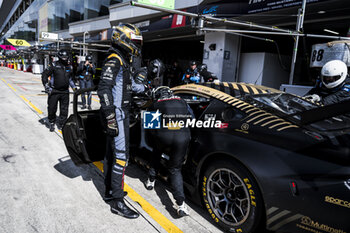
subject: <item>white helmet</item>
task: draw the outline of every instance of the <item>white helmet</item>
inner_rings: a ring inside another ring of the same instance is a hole
[[[345,63],[339,60],[334,60],[327,62],[322,68],[321,72],[321,76],[322,82],[324,86],[330,89],[334,88],[338,86],[344,82],[347,76],[348,71],[347,67]]]

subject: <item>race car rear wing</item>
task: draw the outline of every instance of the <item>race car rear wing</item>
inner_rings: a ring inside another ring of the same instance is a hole
[[[305,111],[298,114],[299,116],[300,114],[300,124],[303,125],[307,125],[311,123],[317,122],[328,118],[334,117],[345,114],[349,114],[350,117],[350,99],[345,101],[334,104],[328,105],[321,107],[308,110]]]

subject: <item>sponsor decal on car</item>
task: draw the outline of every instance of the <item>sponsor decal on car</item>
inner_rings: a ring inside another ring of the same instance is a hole
[[[249,124],[245,123],[242,124],[240,129],[235,129],[235,131],[247,134],[250,132],[248,132],[249,128]]]
[[[336,229],[325,224],[320,223],[311,219],[310,217],[306,216],[305,216],[301,218],[301,220],[300,224],[296,224],[299,228],[312,232],[319,233],[323,232],[336,233],[345,233],[347,232],[340,229]]]
[[[328,196],[325,196],[325,202],[326,202],[337,205],[348,208],[350,208],[350,202],[348,201],[347,201],[340,199]]]

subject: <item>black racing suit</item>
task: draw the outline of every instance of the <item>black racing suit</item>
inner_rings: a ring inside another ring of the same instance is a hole
[[[107,135],[106,156],[105,154],[104,169],[106,193],[117,199],[123,199],[124,195],[124,177],[125,169],[129,156],[129,113],[130,103],[132,100],[132,92],[141,93],[145,91],[145,86],[142,84],[136,84],[130,75],[130,64],[126,61],[118,50],[113,49],[111,53],[103,65],[101,77],[97,92],[100,99],[101,106],[102,120],[114,113],[115,115],[119,131],[118,136],[114,137]],[[104,122],[104,126],[106,126],[107,122]]]
[[[320,102],[325,105],[327,105],[337,103],[345,100],[350,99],[350,78],[347,78],[343,84],[337,87],[330,89],[325,87],[322,82],[321,80],[318,80],[315,87],[309,91],[306,95],[309,95],[316,94],[321,97],[321,101]]]
[[[59,61],[54,65],[50,65],[42,74],[42,83],[45,87],[48,83],[50,91],[48,94],[48,119],[50,123],[55,123],[56,119],[56,114],[58,102],[60,102],[60,114],[58,119],[57,124],[62,126],[65,122],[67,118],[68,114],[69,100],[69,86],[75,88],[74,82],[72,80],[72,67],[69,65],[65,65]],[[51,76],[50,81],[48,78]]]
[[[203,78],[204,82],[214,82],[212,81],[217,80],[217,77],[212,73],[206,70],[201,71],[199,72],[200,74]]]
[[[92,63],[92,68],[89,63],[89,65],[85,65],[85,62],[82,61],[79,65],[77,72],[77,73],[79,76],[78,81],[79,79],[79,84],[81,89],[89,88],[92,87],[93,83],[92,80],[95,73],[95,67]],[[91,101],[92,95],[91,97],[91,92],[88,92],[81,95],[82,103],[83,106],[87,105],[86,104],[86,97],[88,106],[91,106]]]
[[[149,171],[149,177],[152,182],[154,180],[160,167],[161,155],[164,153],[169,156],[169,160],[167,162],[167,168],[169,173],[170,183],[173,190],[173,195],[178,205],[181,205],[185,199],[182,174],[181,172],[183,163],[186,155],[191,136],[190,129],[188,128],[183,128],[175,130],[170,130],[167,128],[162,128],[160,129],[146,129],[145,132],[146,141],[153,149],[153,155],[151,161],[151,167]],[[168,99],[160,99],[156,101],[150,106],[149,111],[158,111],[164,116],[175,115],[174,121],[181,120],[186,121],[187,119],[191,119],[193,113],[190,110],[186,102],[182,99],[176,96]]]

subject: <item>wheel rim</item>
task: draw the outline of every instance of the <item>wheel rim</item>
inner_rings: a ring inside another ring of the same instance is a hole
[[[223,222],[228,225],[233,226],[237,226],[242,224],[246,220],[249,215],[251,205],[248,190],[241,178],[235,173],[228,169],[220,168],[211,173],[208,179],[207,186],[207,195],[209,204],[216,216]]]

